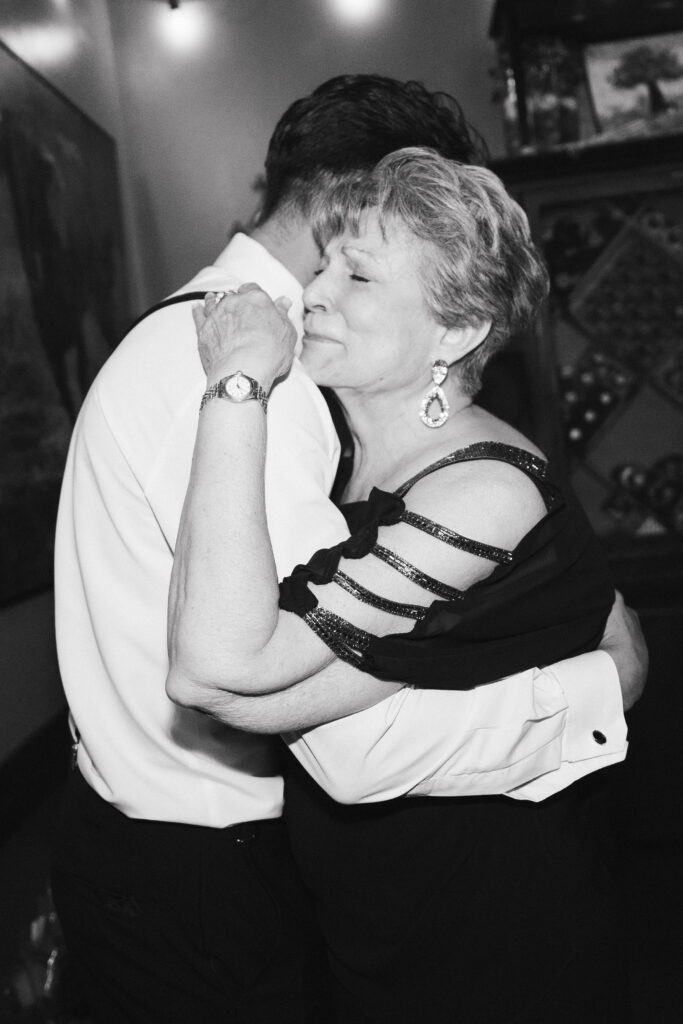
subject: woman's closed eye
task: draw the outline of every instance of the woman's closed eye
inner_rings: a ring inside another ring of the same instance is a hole
[[[357,273],[351,272],[350,276],[352,280],[365,283],[369,283],[369,279]]]

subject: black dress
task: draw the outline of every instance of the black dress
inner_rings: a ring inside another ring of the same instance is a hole
[[[619,1024],[627,1020],[622,959],[623,938],[613,886],[585,826],[581,798],[597,784],[590,779],[539,805],[500,798],[408,798],[351,807],[336,804],[292,761],[286,776],[285,815],[298,865],[315,898],[337,988],[333,1020],[354,1024]],[[528,453],[499,443],[481,443],[458,451],[421,472],[392,494],[375,489],[368,500],[345,508],[352,535],[348,541],[317,554],[282,584],[281,606],[300,614],[340,657],[377,676],[418,686],[466,688],[595,648],[614,597],[603,556],[578,503],[550,480],[545,462]],[[419,478],[455,462],[486,458],[510,462],[536,481],[548,513],[511,553],[464,538],[404,509],[403,496]],[[377,544],[377,527],[405,521],[438,539],[499,563],[491,575],[465,592],[455,591]],[[360,599],[415,621],[407,632],[378,639],[320,608],[306,585],[310,582],[336,581]],[[338,569],[340,557],[359,558],[371,552],[439,598],[426,606],[397,605],[365,590]]]

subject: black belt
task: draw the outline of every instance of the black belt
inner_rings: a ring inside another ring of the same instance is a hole
[[[275,833],[283,832],[283,822],[281,817],[252,820],[221,827],[143,818],[134,818],[130,817],[99,795],[83,776],[79,769],[72,774],[70,787],[73,795],[80,805],[110,827],[129,830],[131,826],[138,832],[159,833],[165,830],[178,834],[182,832],[203,832],[207,837],[215,836],[218,841],[231,841],[237,845],[243,845],[264,838],[273,837]]]

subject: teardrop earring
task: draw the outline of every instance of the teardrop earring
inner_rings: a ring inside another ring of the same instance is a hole
[[[446,396],[440,385],[445,381],[449,368],[447,363],[443,360],[436,360],[432,367],[432,376],[433,386],[427,393],[422,401],[419,416],[422,422],[429,428],[438,428],[444,425],[449,416],[449,404]],[[433,402],[437,402],[442,410],[436,418],[430,416],[429,411]]]

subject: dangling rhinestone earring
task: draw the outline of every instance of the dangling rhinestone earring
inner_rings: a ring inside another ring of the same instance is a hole
[[[444,382],[448,373],[448,364],[443,360],[436,360],[432,367],[432,376],[433,386],[425,396],[422,402],[419,415],[422,422],[429,428],[438,428],[444,425],[449,416],[449,404],[446,396],[440,385]],[[429,410],[433,402],[438,402],[441,410],[439,417],[433,418],[429,415]]]

